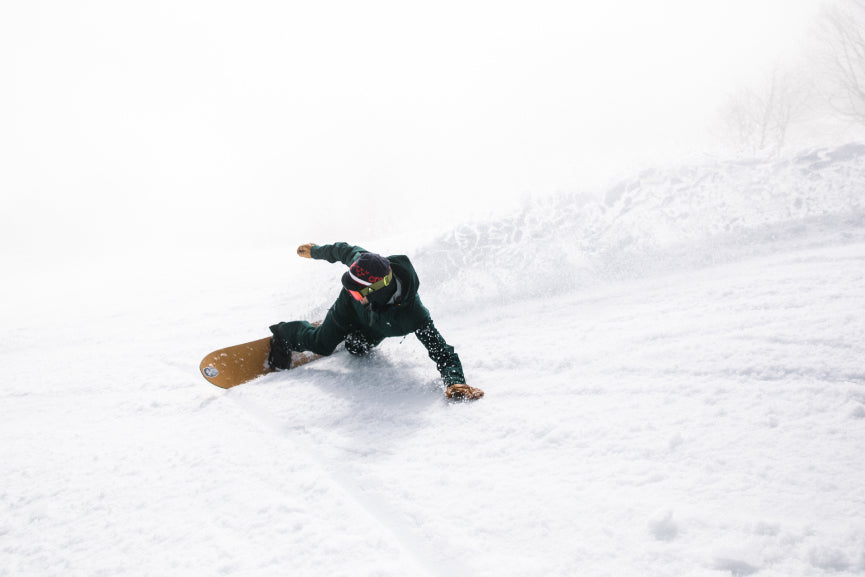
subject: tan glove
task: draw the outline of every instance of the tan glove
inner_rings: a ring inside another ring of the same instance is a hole
[[[447,387],[446,392],[446,398],[460,400],[460,399],[471,400],[477,400],[484,396],[484,392],[480,389],[461,383],[456,383]]]
[[[302,257],[307,258],[312,258],[311,251],[312,247],[317,246],[313,243],[310,243],[299,246],[297,249],[297,254]]]

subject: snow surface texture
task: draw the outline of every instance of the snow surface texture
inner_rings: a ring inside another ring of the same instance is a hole
[[[30,272],[4,288],[5,301],[19,305],[3,314],[0,353],[4,376],[0,390],[0,576],[176,575],[181,576],[560,576],[581,575],[794,576],[865,575],[865,145],[851,145],[772,163],[729,163],[647,172],[612,189],[600,201],[573,195],[528,205],[521,213],[496,222],[463,226],[425,246],[346,239],[385,253],[410,252],[422,278],[421,292],[440,329],[462,356],[469,382],[488,392],[479,403],[448,403],[433,365],[414,337],[387,340],[371,358],[356,360],[344,353],[225,392],[210,385],[197,373],[198,360],[212,349],[264,336],[272,321],[319,317],[336,294],[341,267],[273,254],[201,255],[127,268],[99,263],[69,271],[61,287]]]

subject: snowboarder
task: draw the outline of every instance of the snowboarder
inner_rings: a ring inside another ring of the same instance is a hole
[[[434,325],[429,312],[417,294],[419,279],[408,257],[403,255],[385,257],[342,242],[329,245],[304,244],[297,248],[300,257],[325,260],[331,263],[341,262],[350,268],[342,277],[343,289],[322,322],[317,325],[304,321],[281,322],[270,327],[272,334],[269,362],[272,368],[280,370],[290,367],[291,351],[311,351],[317,354],[330,355],[340,342],[345,341],[345,347],[350,354],[358,356],[367,354],[387,337],[415,334],[427,350],[430,357],[435,363],[446,386],[447,398],[475,400],[485,395],[482,390],[466,384],[460,360],[453,347],[447,343]]]

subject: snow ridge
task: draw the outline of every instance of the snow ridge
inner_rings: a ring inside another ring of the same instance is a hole
[[[437,239],[417,255],[416,261],[424,267],[427,286],[441,292],[445,301],[466,306],[475,302],[472,295],[510,300],[583,288],[612,280],[622,280],[721,263],[769,252],[777,242],[800,241],[800,245],[859,239],[865,219],[865,144],[853,143],[838,147],[808,150],[786,160],[728,162],[649,170],[609,188],[600,198],[584,194],[565,194],[529,203],[518,213],[496,221],[465,224]]]

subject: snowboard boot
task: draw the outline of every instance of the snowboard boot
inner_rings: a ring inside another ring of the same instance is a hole
[[[277,371],[287,370],[291,368],[292,362],[291,350],[276,336],[271,337],[270,350],[267,361],[269,367]]]

